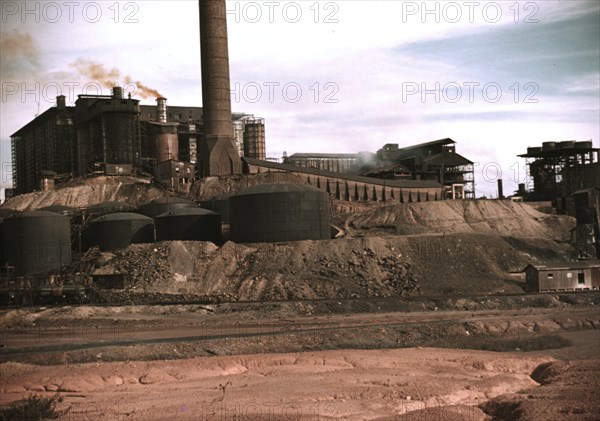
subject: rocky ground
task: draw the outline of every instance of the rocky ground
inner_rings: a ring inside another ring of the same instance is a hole
[[[227,242],[222,246],[199,242],[168,242],[132,246],[112,254],[106,254],[98,261],[96,273],[125,273],[133,276],[128,290],[143,293],[187,294],[225,301],[267,301],[271,300],[400,297],[425,295],[521,293],[524,289],[522,270],[527,264],[545,261],[567,261],[570,257],[569,233],[574,224],[573,218],[540,213],[527,205],[510,202],[488,201],[445,201],[393,205],[344,213],[336,213],[334,218],[342,233],[338,238],[326,241],[303,241],[286,243],[238,244]]]
[[[332,219],[340,234],[333,240],[269,244],[175,242],[135,245],[113,253],[103,253],[96,263],[96,273],[123,273],[132,276],[124,291],[106,291],[95,299],[102,305],[60,306],[0,310],[0,406],[6,407],[32,395],[45,396],[61,395],[62,420],[126,419],[131,420],[198,419],[293,420],[598,420],[600,405],[596,397],[600,375],[600,293],[525,294],[522,269],[531,262],[570,260],[569,235],[574,219],[540,212],[541,207],[502,201],[444,201],[386,205],[334,202]],[[139,180],[99,179],[56,191],[20,196],[4,205],[17,209],[33,209],[54,204],[84,206],[106,200],[128,200],[135,205],[169,193]],[[262,174],[252,178],[206,179],[181,194],[198,200],[219,197],[264,181],[304,182],[284,174]],[[163,305],[130,305],[159,302]]]

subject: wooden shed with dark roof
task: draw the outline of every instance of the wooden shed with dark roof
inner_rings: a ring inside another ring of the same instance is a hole
[[[589,290],[600,290],[600,260],[588,261],[564,262],[557,263],[535,264],[529,264],[523,271],[526,275],[526,283],[528,291],[566,291]]]

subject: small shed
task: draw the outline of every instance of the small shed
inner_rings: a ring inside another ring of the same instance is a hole
[[[526,275],[526,279],[527,289],[531,291],[565,291],[588,290],[596,290],[600,289],[600,260],[592,261],[564,262],[558,263],[536,264],[529,264],[523,271]]]

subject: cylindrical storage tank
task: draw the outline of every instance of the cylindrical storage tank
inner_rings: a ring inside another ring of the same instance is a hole
[[[4,208],[0,208],[0,218],[5,218],[10,216],[16,213],[18,213],[19,212],[13,209]]]
[[[559,143],[559,147],[563,149],[570,149],[575,147],[575,142],[573,141],[563,141]]]
[[[588,149],[592,149],[593,143],[592,145],[592,141],[581,141],[575,143],[575,147],[578,149],[583,149],[581,150]]]
[[[226,198],[222,198],[204,201],[203,200],[200,204],[201,207],[212,211],[220,215],[222,224],[230,224],[229,197]]]
[[[139,206],[139,213],[152,218],[155,218],[163,214],[177,209],[198,208],[198,204],[196,202],[186,199],[178,197],[162,197],[146,203]]]
[[[157,164],[169,160],[173,160],[177,161],[179,158],[179,141],[177,131],[178,123],[151,123],[151,129],[153,134],[155,145],[155,156]]]
[[[556,148],[556,142],[543,142],[542,145],[542,147],[544,151],[553,150]]]
[[[121,202],[117,201],[105,201],[92,205],[88,209],[93,212],[104,213],[108,213],[129,212],[135,209],[134,207],[128,203]]]
[[[3,231],[3,219],[4,218],[0,217],[0,267],[4,266],[5,265],[4,252],[4,247],[3,240],[4,242]]]
[[[85,241],[88,247],[97,246],[103,251],[109,251],[122,249],[131,244],[140,243],[150,243],[154,242],[154,220],[149,217],[135,213],[114,213],[101,216],[91,221],[85,233]]]
[[[0,266],[4,266],[5,262],[4,257],[4,249],[2,229],[3,218],[8,217],[18,212],[12,209],[10,209],[0,208]]]
[[[71,263],[71,234],[69,217],[52,212],[42,211],[34,211],[18,213],[3,219],[3,240],[5,261],[15,267],[15,274],[19,276],[45,272],[58,269]]]
[[[72,216],[77,215],[80,213],[78,209],[62,205],[52,205],[45,207],[39,210],[51,212],[63,215]]]
[[[273,183],[254,186],[230,198],[230,219],[231,241],[244,243],[253,242],[268,242],[330,239],[330,210],[329,195],[325,192],[311,186],[288,183]]]
[[[155,218],[156,234],[157,241],[210,241],[216,244],[221,244],[221,217],[216,213],[209,210],[198,208],[181,208],[172,210]]]

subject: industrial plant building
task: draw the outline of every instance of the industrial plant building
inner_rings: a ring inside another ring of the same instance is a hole
[[[363,152],[356,154],[334,154],[300,153],[284,158],[284,163],[299,167],[364,177],[388,180],[388,187],[395,185],[389,181],[413,181],[404,184],[413,188],[431,188],[431,182],[438,183],[443,188],[438,197],[446,199],[475,199],[474,171],[473,162],[456,152],[455,147],[456,142],[449,138],[400,148],[398,144],[385,144],[375,155]]]
[[[527,153],[518,156],[526,159],[528,170],[529,185],[524,186],[528,190],[525,195],[527,200],[534,201],[552,201],[554,205],[559,211],[568,213],[568,198],[578,190],[596,187],[600,186],[600,168],[599,155],[600,149],[593,147],[592,141],[564,141],[562,142],[544,142],[541,147],[527,147]]]
[[[74,106],[66,106],[64,95],[57,97],[57,104],[31,121],[11,136],[12,145],[13,183],[16,194],[52,189],[55,182],[62,182],[72,178],[99,175],[115,175],[146,174],[154,176],[156,181],[172,188],[179,184],[191,182],[195,179],[199,147],[204,131],[202,107],[168,107],[165,98],[157,98],[157,105],[140,105],[138,100],[124,97],[121,88],[114,87],[111,95],[79,95]],[[242,113],[236,113],[231,116],[235,126],[232,134],[238,153],[257,159],[265,159],[265,124],[264,119]]]

